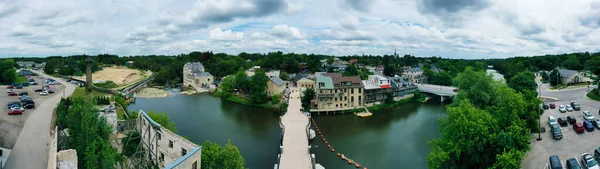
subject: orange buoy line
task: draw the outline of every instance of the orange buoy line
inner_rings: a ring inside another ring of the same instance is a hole
[[[311,118],[312,123],[315,128],[317,131],[317,132],[321,137],[323,141],[331,151],[335,153],[335,149],[331,146],[323,135],[321,131],[319,129],[317,125],[314,120],[314,119]],[[342,160],[347,161],[349,165],[355,164],[356,169],[357,168],[359,168],[363,165],[361,165],[355,161],[345,156],[345,155],[338,152],[337,155],[339,158],[340,156]],[[362,168],[365,169],[367,169],[367,167]]]

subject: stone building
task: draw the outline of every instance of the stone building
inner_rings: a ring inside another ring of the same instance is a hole
[[[187,87],[191,87],[195,89],[196,91],[200,91],[201,89],[199,88],[209,88],[212,83],[214,82],[214,78],[209,72],[205,72],[204,66],[199,62],[195,62],[193,63],[186,63],[183,68],[183,86]]]
[[[414,83],[425,83],[423,82],[427,79],[426,78],[423,74],[423,70],[421,68],[417,67],[413,68],[411,68],[407,70],[404,74],[404,76],[408,77],[409,80]]]
[[[313,87],[313,89],[315,85],[315,81],[308,76],[309,75],[303,74],[297,74],[294,78],[294,83],[296,87],[304,88],[309,87]]]
[[[316,96],[315,95],[316,100],[313,106],[315,110],[322,110],[331,111],[351,109],[358,108],[363,106],[363,86],[362,82],[358,76],[343,76],[338,73],[325,73],[320,76],[317,76],[316,86],[315,90]]]
[[[367,106],[371,106],[375,104],[380,104],[384,103],[387,98],[389,92],[390,94],[391,90],[391,86],[388,78],[378,75],[369,75],[368,80],[366,80],[362,81],[364,86],[365,93],[364,94],[364,104]]]
[[[287,87],[287,82],[276,76],[271,76],[273,77],[269,77],[269,81],[267,83],[267,92],[269,96],[272,96],[276,94],[282,94],[285,90]]]
[[[145,158],[151,160],[161,168],[174,169],[199,169],[201,162],[201,147],[186,139],[174,133],[163,127],[152,119],[142,110],[140,110],[137,120],[137,127],[141,137],[143,149],[147,151]]]
[[[573,84],[580,83],[584,82],[584,77],[578,72],[574,70],[562,69],[557,70],[559,71],[561,82],[565,85],[569,85]]]
[[[404,98],[409,97],[416,91],[417,91],[417,87],[413,82],[409,81],[407,77],[388,77],[389,80],[392,87],[391,91],[393,96],[395,100],[399,100]]]

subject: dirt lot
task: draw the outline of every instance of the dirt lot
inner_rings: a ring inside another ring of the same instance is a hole
[[[143,72],[139,70],[134,69],[130,69],[126,67],[120,66],[115,66],[113,67],[107,67],[103,68],[103,70],[95,72],[91,75],[94,81],[101,80],[109,80],[120,86],[129,84],[135,82],[145,77],[143,75],[149,76],[152,74],[149,72]],[[86,81],[85,80],[85,76],[74,76],[73,78]]]
[[[600,132],[597,128],[593,131],[590,132],[586,131],[580,134],[576,133],[570,124],[568,126],[562,127],[563,137],[561,140],[554,140],[548,122],[548,116],[552,115],[556,118],[572,115],[576,117],[578,123],[583,123],[583,111],[589,111],[594,115],[596,119],[600,118],[598,111],[595,105],[586,105],[580,102],[582,110],[563,113],[560,113],[558,109],[559,105],[568,105],[572,101],[556,101],[556,109],[549,109],[545,111],[541,118],[541,125],[546,128],[546,132],[541,134],[542,141],[536,141],[538,134],[532,134],[531,141],[531,149],[527,156],[524,159],[522,163],[522,168],[541,169],[547,165],[548,165],[549,157],[553,155],[558,155],[564,167],[566,166],[565,161],[570,158],[574,158],[580,161],[581,155],[585,153],[593,154],[593,149],[600,147]]]
[[[19,101],[18,96],[7,96],[6,89],[7,86],[0,85],[0,95],[1,93],[0,102],[0,106],[2,106],[0,109],[0,147],[12,149],[27,118],[29,118],[30,112],[34,109],[25,109],[25,112],[21,115],[8,115],[8,111],[7,106],[8,102]],[[46,96],[40,96],[39,92],[34,92],[35,89],[40,89],[42,85],[35,85],[33,86],[25,87],[22,89],[15,89],[15,92],[19,93],[22,92],[28,92],[29,96],[35,101],[36,108],[46,100],[46,98],[50,97],[53,95],[61,94],[65,87],[61,85],[53,85],[49,86],[56,92]],[[42,82],[42,80],[35,77],[35,78],[38,83]]]

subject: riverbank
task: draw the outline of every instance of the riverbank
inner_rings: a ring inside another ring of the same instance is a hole
[[[187,95],[189,95],[201,93],[208,92],[208,90],[206,89],[200,88],[200,91],[199,91],[192,89],[186,89],[185,91],[181,91],[180,94]]]
[[[368,111],[371,112],[389,109],[395,108],[402,105],[413,102],[416,103],[422,103],[424,102],[426,98],[423,94],[417,92],[415,93],[414,93],[412,97],[410,97],[396,101],[396,100],[391,103],[387,104],[381,104],[370,106],[367,107]],[[364,108],[357,108],[359,109],[344,110],[343,113],[355,113],[364,112]]]
[[[149,88],[144,88],[137,92],[135,93],[136,97],[145,98],[155,98],[166,97],[170,95],[172,93],[169,91],[165,90],[156,88],[148,87]]]

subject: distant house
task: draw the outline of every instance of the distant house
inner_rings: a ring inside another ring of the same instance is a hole
[[[19,76],[28,76],[34,74],[34,73],[28,70],[20,70],[18,73]]]
[[[123,64],[126,66],[133,66],[133,61],[127,61]]]
[[[19,67],[24,68],[30,68],[34,66],[35,64],[35,62],[31,61],[17,61],[16,63]]]
[[[566,85],[569,85],[584,82],[584,77],[578,72],[574,70],[563,69],[559,69],[560,79],[561,77],[561,82]]]
[[[425,78],[423,74],[423,70],[421,68],[417,67],[413,68],[411,68],[406,71],[404,75],[411,81],[414,83],[423,83],[425,79]]]
[[[389,79],[385,77],[378,75],[369,75],[367,80],[362,81],[364,88],[365,93],[364,94],[364,102],[365,106],[371,106],[375,104],[380,104],[384,103],[387,98],[387,94],[392,91],[392,87],[389,82]]]
[[[276,94],[282,94],[285,90],[287,87],[287,82],[276,76],[271,76],[270,78],[269,76],[269,80],[267,83],[267,92],[269,96],[272,96]]]
[[[407,77],[388,77],[389,80],[392,87],[392,94],[394,98],[394,99],[399,100],[404,98],[409,94],[411,94],[417,90],[417,86],[413,83],[409,81]]]
[[[304,74],[297,74],[294,78],[294,84],[298,87],[304,88],[305,87],[314,87],[315,83],[308,75]]]
[[[246,75],[249,77],[251,77],[255,75],[256,71],[257,71],[262,68],[259,66],[255,66],[245,71]],[[266,72],[266,76],[269,77],[275,76],[278,77],[280,76],[280,70],[271,70]]]
[[[353,64],[357,63],[357,60],[355,59],[353,59],[348,62],[349,64]]]

